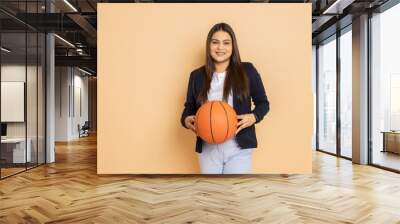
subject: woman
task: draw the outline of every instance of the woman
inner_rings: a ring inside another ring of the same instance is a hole
[[[262,120],[269,110],[269,104],[261,78],[254,66],[251,63],[241,62],[236,38],[232,29],[227,23],[220,23],[213,26],[208,34],[206,44],[206,64],[203,66],[191,72],[188,85],[187,96],[184,110],[181,117],[181,124],[186,128],[191,130],[196,134],[195,125],[195,115],[199,107],[207,101],[214,100],[223,100],[230,104],[235,110],[238,115],[238,125],[236,135],[232,138],[221,144],[209,144],[205,142],[197,135],[196,150],[198,154],[202,174],[242,174],[251,172],[251,166],[252,152],[257,146],[257,142],[254,125]],[[251,110],[251,99],[255,105],[254,110]]]

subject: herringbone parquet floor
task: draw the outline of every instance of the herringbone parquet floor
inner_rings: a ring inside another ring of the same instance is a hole
[[[120,175],[100,176],[96,175],[96,145],[95,136],[66,144],[57,144],[56,163],[40,167],[0,181],[0,223],[214,223],[366,223],[377,224],[400,223],[400,175],[368,166],[353,165],[350,161],[341,159],[318,152],[314,152],[313,175],[290,175],[286,177],[278,175],[207,176],[193,175]]]

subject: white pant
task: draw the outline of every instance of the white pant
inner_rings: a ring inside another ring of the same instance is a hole
[[[202,153],[198,153],[201,171],[202,174],[246,174],[251,173],[252,157],[252,153],[255,148],[244,149],[240,149],[236,142],[235,138],[232,138],[221,144],[209,144],[203,141]]]

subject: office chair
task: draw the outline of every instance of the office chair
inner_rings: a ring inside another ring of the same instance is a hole
[[[86,137],[90,134],[88,132],[90,128],[89,121],[85,121],[84,125],[81,128],[79,124],[78,123],[79,134],[79,138],[82,137]]]

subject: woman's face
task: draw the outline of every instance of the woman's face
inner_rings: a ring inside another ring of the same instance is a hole
[[[232,40],[230,36],[227,32],[223,31],[216,31],[212,36],[210,44],[210,53],[215,62],[220,63],[229,60],[232,54]]]

